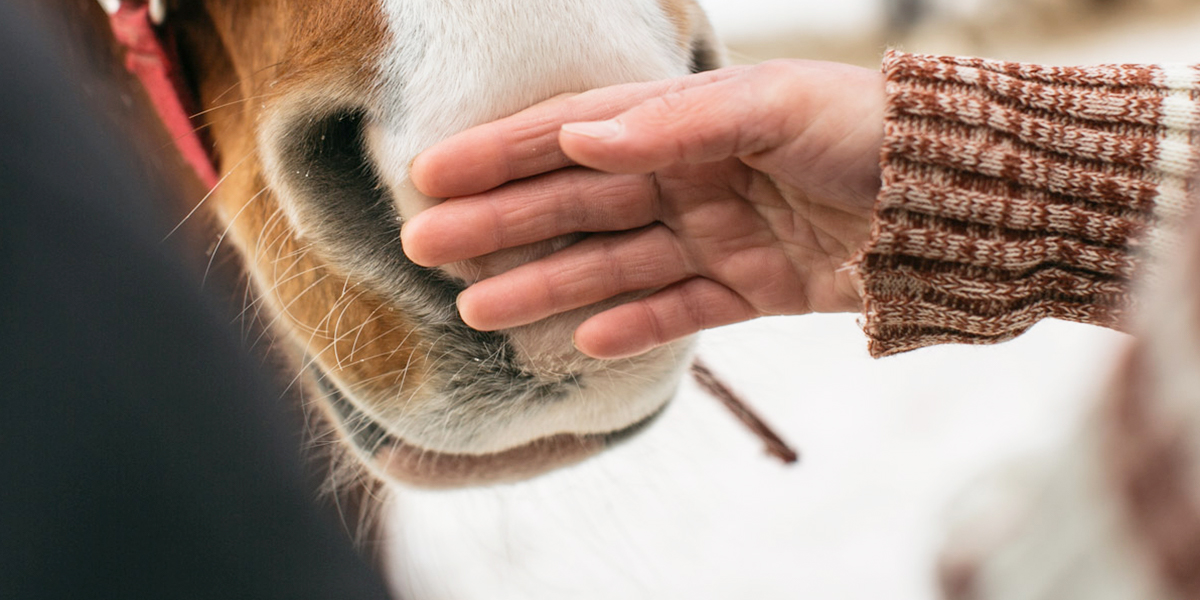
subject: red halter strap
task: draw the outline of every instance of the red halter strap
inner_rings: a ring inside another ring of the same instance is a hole
[[[219,180],[210,145],[203,140],[192,119],[196,102],[194,92],[187,86],[182,75],[173,37],[155,23],[161,23],[165,13],[163,0],[100,0],[101,5],[109,12],[111,26],[116,40],[124,47],[126,68],[137,77],[147,93],[161,121],[174,141],[176,147],[204,185],[210,189],[216,186]]]

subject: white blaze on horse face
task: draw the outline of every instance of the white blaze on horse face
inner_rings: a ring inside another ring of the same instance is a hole
[[[686,75],[692,58],[660,0],[381,0],[389,37],[378,63],[379,80],[366,118],[366,151],[391,195],[401,217],[407,219],[438,202],[417,192],[409,182],[408,167],[420,151],[469,127],[504,117],[555,95],[616,84]],[[479,452],[502,450],[559,432],[600,433],[621,429],[655,412],[670,396],[687,359],[689,342],[678,342],[633,361],[595,361],[580,354],[571,345],[571,331],[601,306],[593,306],[505,332],[522,369],[538,378],[580,377],[581,387],[569,400],[524,407],[475,437],[472,448],[456,448],[451,441],[430,444],[417,424],[396,419],[397,432],[430,448]],[[468,282],[544,255],[562,244],[562,240],[498,253],[445,271]]]
[[[408,182],[408,165],[420,151],[464,129],[511,114],[554,95],[616,84],[686,75],[690,58],[678,41],[678,32],[657,0],[381,0],[390,36],[386,53],[379,58],[381,77],[377,111],[367,137],[370,154],[393,193],[401,216],[408,219],[437,202],[416,192]]]

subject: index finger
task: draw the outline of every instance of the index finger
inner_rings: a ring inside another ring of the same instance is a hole
[[[562,125],[571,122],[601,120],[616,116],[650,98],[726,79],[742,71],[745,67],[730,67],[673,79],[617,85],[568,96],[558,96],[505,118],[466,130],[425,150],[413,162],[410,174],[413,184],[425,195],[440,198],[455,197],[481,193],[507,182],[548,172],[573,164],[559,148],[558,135]]]

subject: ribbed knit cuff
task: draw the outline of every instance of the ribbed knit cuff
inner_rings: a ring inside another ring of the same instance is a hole
[[[1046,316],[1120,328],[1131,305],[1131,280],[1141,272],[1148,256],[1173,252],[1172,223],[1181,222],[1189,207],[1198,158],[1193,144],[1200,117],[1200,69],[1188,66],[1144,66],[1050,67],[962,58],[922,56],[891,51],[884,59],[888,101],[882,157],[883,177],[870,241],[855,263],[864,284],[865,327],[873,356],[884,356],[938,343],[992,343],[1010,339]]]

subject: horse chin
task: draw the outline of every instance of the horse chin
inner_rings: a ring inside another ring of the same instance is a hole
[[[360,408],[360,402],[331,383],[323,373],[314,373],[313,379],[330,420],[348,444],[356,458],[379,478],[417,488],[440,489],[512,483],[578,463],[628,440],[644,430],[662,414],[673,394],[669,393],[657,401],[649,414],[615,430],[586,433],[557,433],[536,438],[512,447],[484,452],[451,452],[435,450],[410,441],[393,432],[393,425]]]
[[[361,376],[341,371],[328,360],[313,361],[314,369],[326,369],[316,374],[323,385],[336,417],[347,424],[347,432],[362,430],[368,437],[357,441],[358,446],[376,453],[369,437],[385,434],[403,442],[402,447],[415,452],[460,456],[512,455],[513,450],[525,448],[521,456],[528,456],[533,447],[582,457],[607,445],[614,433],[625,431],[660,412],[673,395],[690,357],[691,339],[674,342],[633,359],[598,361],[581,355],[569,344],[570,332],[592,309],[519,328],[461,340],[453,344],[429,344],[440,357],[425,366],[422,373],[386,386],[368,386]],[[489,346],[495,339],[504,344],[497,350]],[[457,333],[470,331],[463,324]],[[563,464],[576,461],[565,456]],[[536,465],[531,472],[546,470]],[[406,365],[392,365],[397,371]]]
[[[292,227],[327,271],[344,275],[349,284],[321,295],[302,287],[299,298],[279,298],[282,314],[291,315],[310,298],[330,307],[326,316],[292,329],[331,396],[330,407],[362,458],[390,479],[439,486],[517,479],[583,460],[659,413],[671,395],[689,355],[690,341],[673,343],[631,360],[599,361],[582,355],[571,345],[571,332],[585,319],[628,298],[615,299],[500,332],[478,332],[461,322],[454,300],[468,282],[452,270],[421,267],[407,259],[400,244],[401,198],[410,191],[385,183],[365,141],[372,124],[368,109],[314,101],[293,104],[304,108],[276,110],[262,129],[266,176]],[[478,272],[500,271],[552,251],[568,241],[562,240],[483,259]],[[397,343],[408,350],[398,353],[386,345],[364,349],[363,344],[400,329],[406,332]],[[376,304],[360,310],[361,324],[336,306],[362,302],[368,294]],[[328,339],[313,341],[313,321],[342,328]],[[375,323],[380,334],[364,334],[358,327]]]

